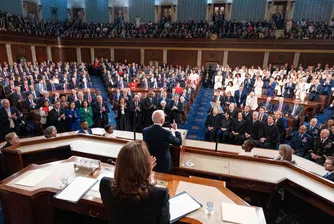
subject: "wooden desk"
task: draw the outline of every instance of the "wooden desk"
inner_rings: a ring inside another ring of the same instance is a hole
[[[32,165],[22,170],[16,174],[4,180],[0,186],[1,202],[7,223],[16,224],[31,224],[36,223],[41,224],[48,223],[46,224],[58,223],[54,220],[62,219],[62,224],[73,220],[69,216],[63,217],[59,217],[62,213],[58,210],[70,212],[69,214],[78,213],[86,219],[94,220],[97,219],[107,220],[107,215],[102,203],[99,192],[91,190],[76,204],[53,198],[53,197],[60,189],[60,179],[67,177],[70,183],[76,176],[83,176],[96,178],[105,171],[113,172],[114,166],[107,164],[102,164],[101,169],[96,171],[92,174],[74,172],[73,163],[81,158],[79,157],[71,157],[69,159],[42,165]],[[158,173],[154,173],[154,179],[168,182],[167,186],[171,196],[181,192],[186,191],[204,205],[207,201],[211,201],[215,203],[215,210],[212,216],[205,215],[204,211],[204,207],[190,214],[181,220],[184,223],[223,223],[221,220],[221,213],[220,202],[226,202],[245,206],[249,205],[225,187],[225,182],[195,177],[183,177],[172,175]],[[28,187],[14,184],[25,176],[29,170],[42,169],[53,171],[52,174],[33,187]],[[263,213],[262,208],[257,208],[259,223],[266,223]]]
[[[305,115],[306,109],[310,109],[311,111],[310,115],[312,116],[310,117],[314,117],[318,108],[320,108],[321,104],[320,102],[306,101],[302,102],[301,101],[300,105],[304,106],[305,109],[304,112]],[[264,101],[269,97],[265,95],[261,95],[263,96],[258,97],[258,103],[260,103]],[[295,100],[291,99],[284,98],[284,102],[290,105],[293,105]],[[271,101],[274,104],[279,102],[279,97],[273,97]]]

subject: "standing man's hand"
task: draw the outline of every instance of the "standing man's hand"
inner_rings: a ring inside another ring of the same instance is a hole
[[[171,128],[174,128],[172,129],[177,130],[177,122],[176,124],[174,119],[174,123],[171,124]]]

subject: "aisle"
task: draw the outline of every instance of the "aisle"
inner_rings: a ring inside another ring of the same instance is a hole
[[[210,109],[210,103],[213,92],[213,89],[209,88],[203,88],[203,86],[202,86],[199,91],[196,97],[195,101],[191,106],[190,110],[187,115],[187,119],[185,123],[181,125],[180,126],[181,129],[187,129],[188,131],[187,137],[188,139],[199,140],[204,140],[205,136],[205,121],[207,117],[209,109]]]
[[[101,94],[103,97],[108,99],[108,104],[110,112],[111,111],[108,115],[109,124],[114,126],[114,129],[116,129],[116,122],[114,112],[112,110],[112,104],[111,106],[110,101],[107,93],[102,82],[100,77],[95,76],[91,75],[90,77],[92,82],[93,88],[99,89],[101,92]]]

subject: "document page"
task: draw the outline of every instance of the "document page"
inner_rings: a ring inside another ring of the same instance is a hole
[[[224,221],[241,224],[256,224],[258,223],[256,211],[256,208],[252,207],[242,206],[230,203],[228,203],[222,202],[222,220]]]
[[[90,189],[93,191],[99,192],[99,188],[100,182],[103,177],[107,177],[114,178],[114,172],[106,171],[102,173],[97,177],[96,181],[97,180],[99,181]]]
[[[28,171],[27,173],[28,173],[27,175],[17,182],[14,184],[25,186],[32,187],[36,185],[43,180],[52,174],[54,172],[50,171],[41,169],[37,169],[37,170]]]
[[[183,192],[175,196],[169,200],[170,206],[170,222],[172,223],[183,217],[188,214],[200,208],[202,205],[199,203],[194,199],[187,193],[185,192]]]
[[[82,177],[76,177],[69,185],[56,195],[55,194],[55,198],[68,201],[75,203],[81,199],[89,190],[98,180],[90,178]]]

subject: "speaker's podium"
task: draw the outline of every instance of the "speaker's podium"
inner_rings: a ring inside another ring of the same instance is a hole
[[[64,200],[55,198],[56,194],[61,191],[61,185],[65,177],[69,183],[79,176],[93,178],[97,178],[106,173],[113,173],[114,167],[109,164],[102,163],[100,168],[91,173],[82,171],[77,173],[74,168],[74,163],[79,161],[82,157],[73,156],[65,160],[57,161],[40,165],[32,164],[11,176],[3,181],[0,186],[1,203],[5,218],[6,223],[17,224],[50,224],[55,223],[68,224],[79,223],[107,223],[107,215],[104,207],[97,187],[90,188],[78,202],[74,203]],[[179,223],[224,223],[222,220],[222,212],[220,204],[223,202],[233,204],[249,207],[249,205],[224,186],[226,182],[195,177],[184,177],[166,174],[154,173],[154,178],[158,183],[165,183],[160,187],[168,187],[171,197],[181,192],[186,191],[200,203],[205,206],[187,215],[180,220]],[[265,223],[262,208],[255,207],[257,223]],[[206,202],[214,202],[214,214],[208,215],[204,212]],[[34,172],[34,180],[29,179]]]

